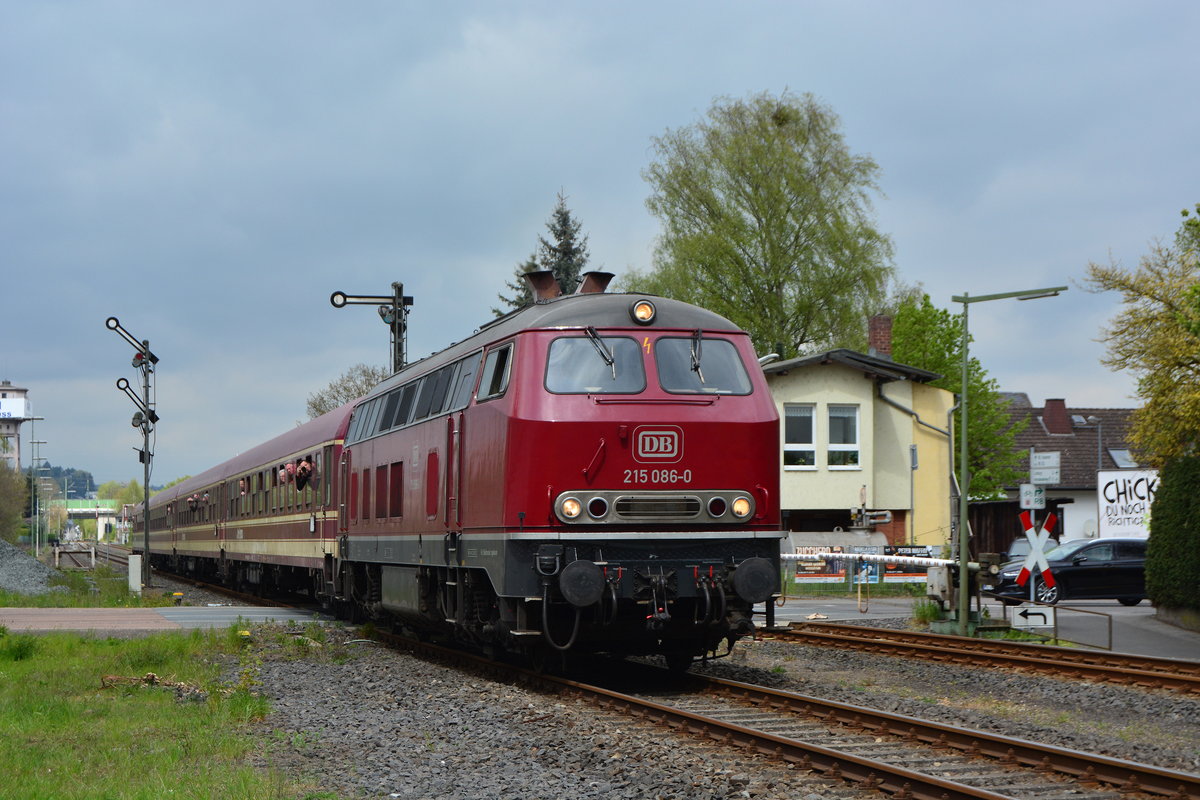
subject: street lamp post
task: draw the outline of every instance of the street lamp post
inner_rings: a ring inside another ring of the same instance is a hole
[[[968,460],[968,389],[969,343],[968,324],[970,304],[995,300],[1015,298],[1021,300],[1028,300],[1055,296],[1067,290],[1066,286],[975,296],[965,293],[960,296],[952,296],[952,301],[963,304],[961,350],[962,366],[960,406],[960,464],[958,538],[959,585],[958,589],[957,630],[959,636],[968,636],[969,599],[969,559],[968,502],[970,487],[970,470]]]

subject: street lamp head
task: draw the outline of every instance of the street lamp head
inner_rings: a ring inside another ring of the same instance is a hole
[[[1089,415],[1086,419],[1087,422],[1092,425],[1097,425],[1100,423],[1100,419],[1094,415]]]
[[[1061,293],[1057,290],[1051,290],[1047,291],[1019,296],[1016,299],[1021,301],[1038,299],[1057,296]]]

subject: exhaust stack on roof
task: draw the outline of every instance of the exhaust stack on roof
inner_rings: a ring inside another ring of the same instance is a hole
[[[536,301],[543,301],[553,299],[563,294],[552,270],[538,270],[524,273],[524,276]]]
[[[575,292],[576,294],[599,293],[604,293],[614,276],[613,273],[598,271],[590,271],[583,274],[581,282]]]

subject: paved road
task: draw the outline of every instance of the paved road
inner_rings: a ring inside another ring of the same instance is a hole
[[[1111,650],[1161,657],[1200,660],[1200,633],[1186,630],[1159,621],[1152,606],[1144,601],[1136,607],[1121,606],[1117,601],[1095,600],[1069,601],[1055,608],[1061,638],[1091,646],[1103,648],[1108,644],[1108,628],[1111,620]],[[789,597],[783,607],[776,607],[776,624],[807,620],[813,614],[823,615],[828,621],[863,620],[905,617],[911,615],[913,599],[889,597],[869,598],[861,602],[854,598],[816,597]],[[997,602],[985,602],[984,606],[993,619],[1006,619],[1014,610]],[[1038,632],[1051,632],[1039,627]]]
[[[94,632],[99,635],[143,633],[157,631],[202,628],[226,628],[241,620],[250,625],[269,621],[282,622],[293,621],[300,624],[313,620],[328,619],[309,611],[271,607],[233,606],[190,606],[185,607],[137,608],[0,608],[0,624],[12,632],[76,631],[81,632]]]

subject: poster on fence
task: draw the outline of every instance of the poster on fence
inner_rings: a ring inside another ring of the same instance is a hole
[[[855,584],[902,583],[917,583],[926,581],[926,569],[919,566],[877,560],[861,561],[855,559],[831,557],[821,560],[796,560],[794,582],[798,584],[824,584],[843,583],[847,581],[847,569],[852,570],[851,582]],[[794,549],[797,554],[840,553],[857,553],[875,556],[897,555],[902,556],[933,557],[932,548],[925,546],[798,546]]]
[[[885,562],[883,581],[887,583],[917,583],[926,581],[926,568],[918,566],[897,563],[891,564]],[[927,558],[933,558],[932,548],[928,546],[885,546],[884,555],[909,556]]]
[[[795,561],[796,569],[794,583],[799,584],[814,584],[841,583],[846,580],[845,572],[846,562],[842,559],[828,559],[824,560],[799,560]],[[796,546],[795,553],[810,555],[818,553],[840,553],[846,550],[840,546]]]

